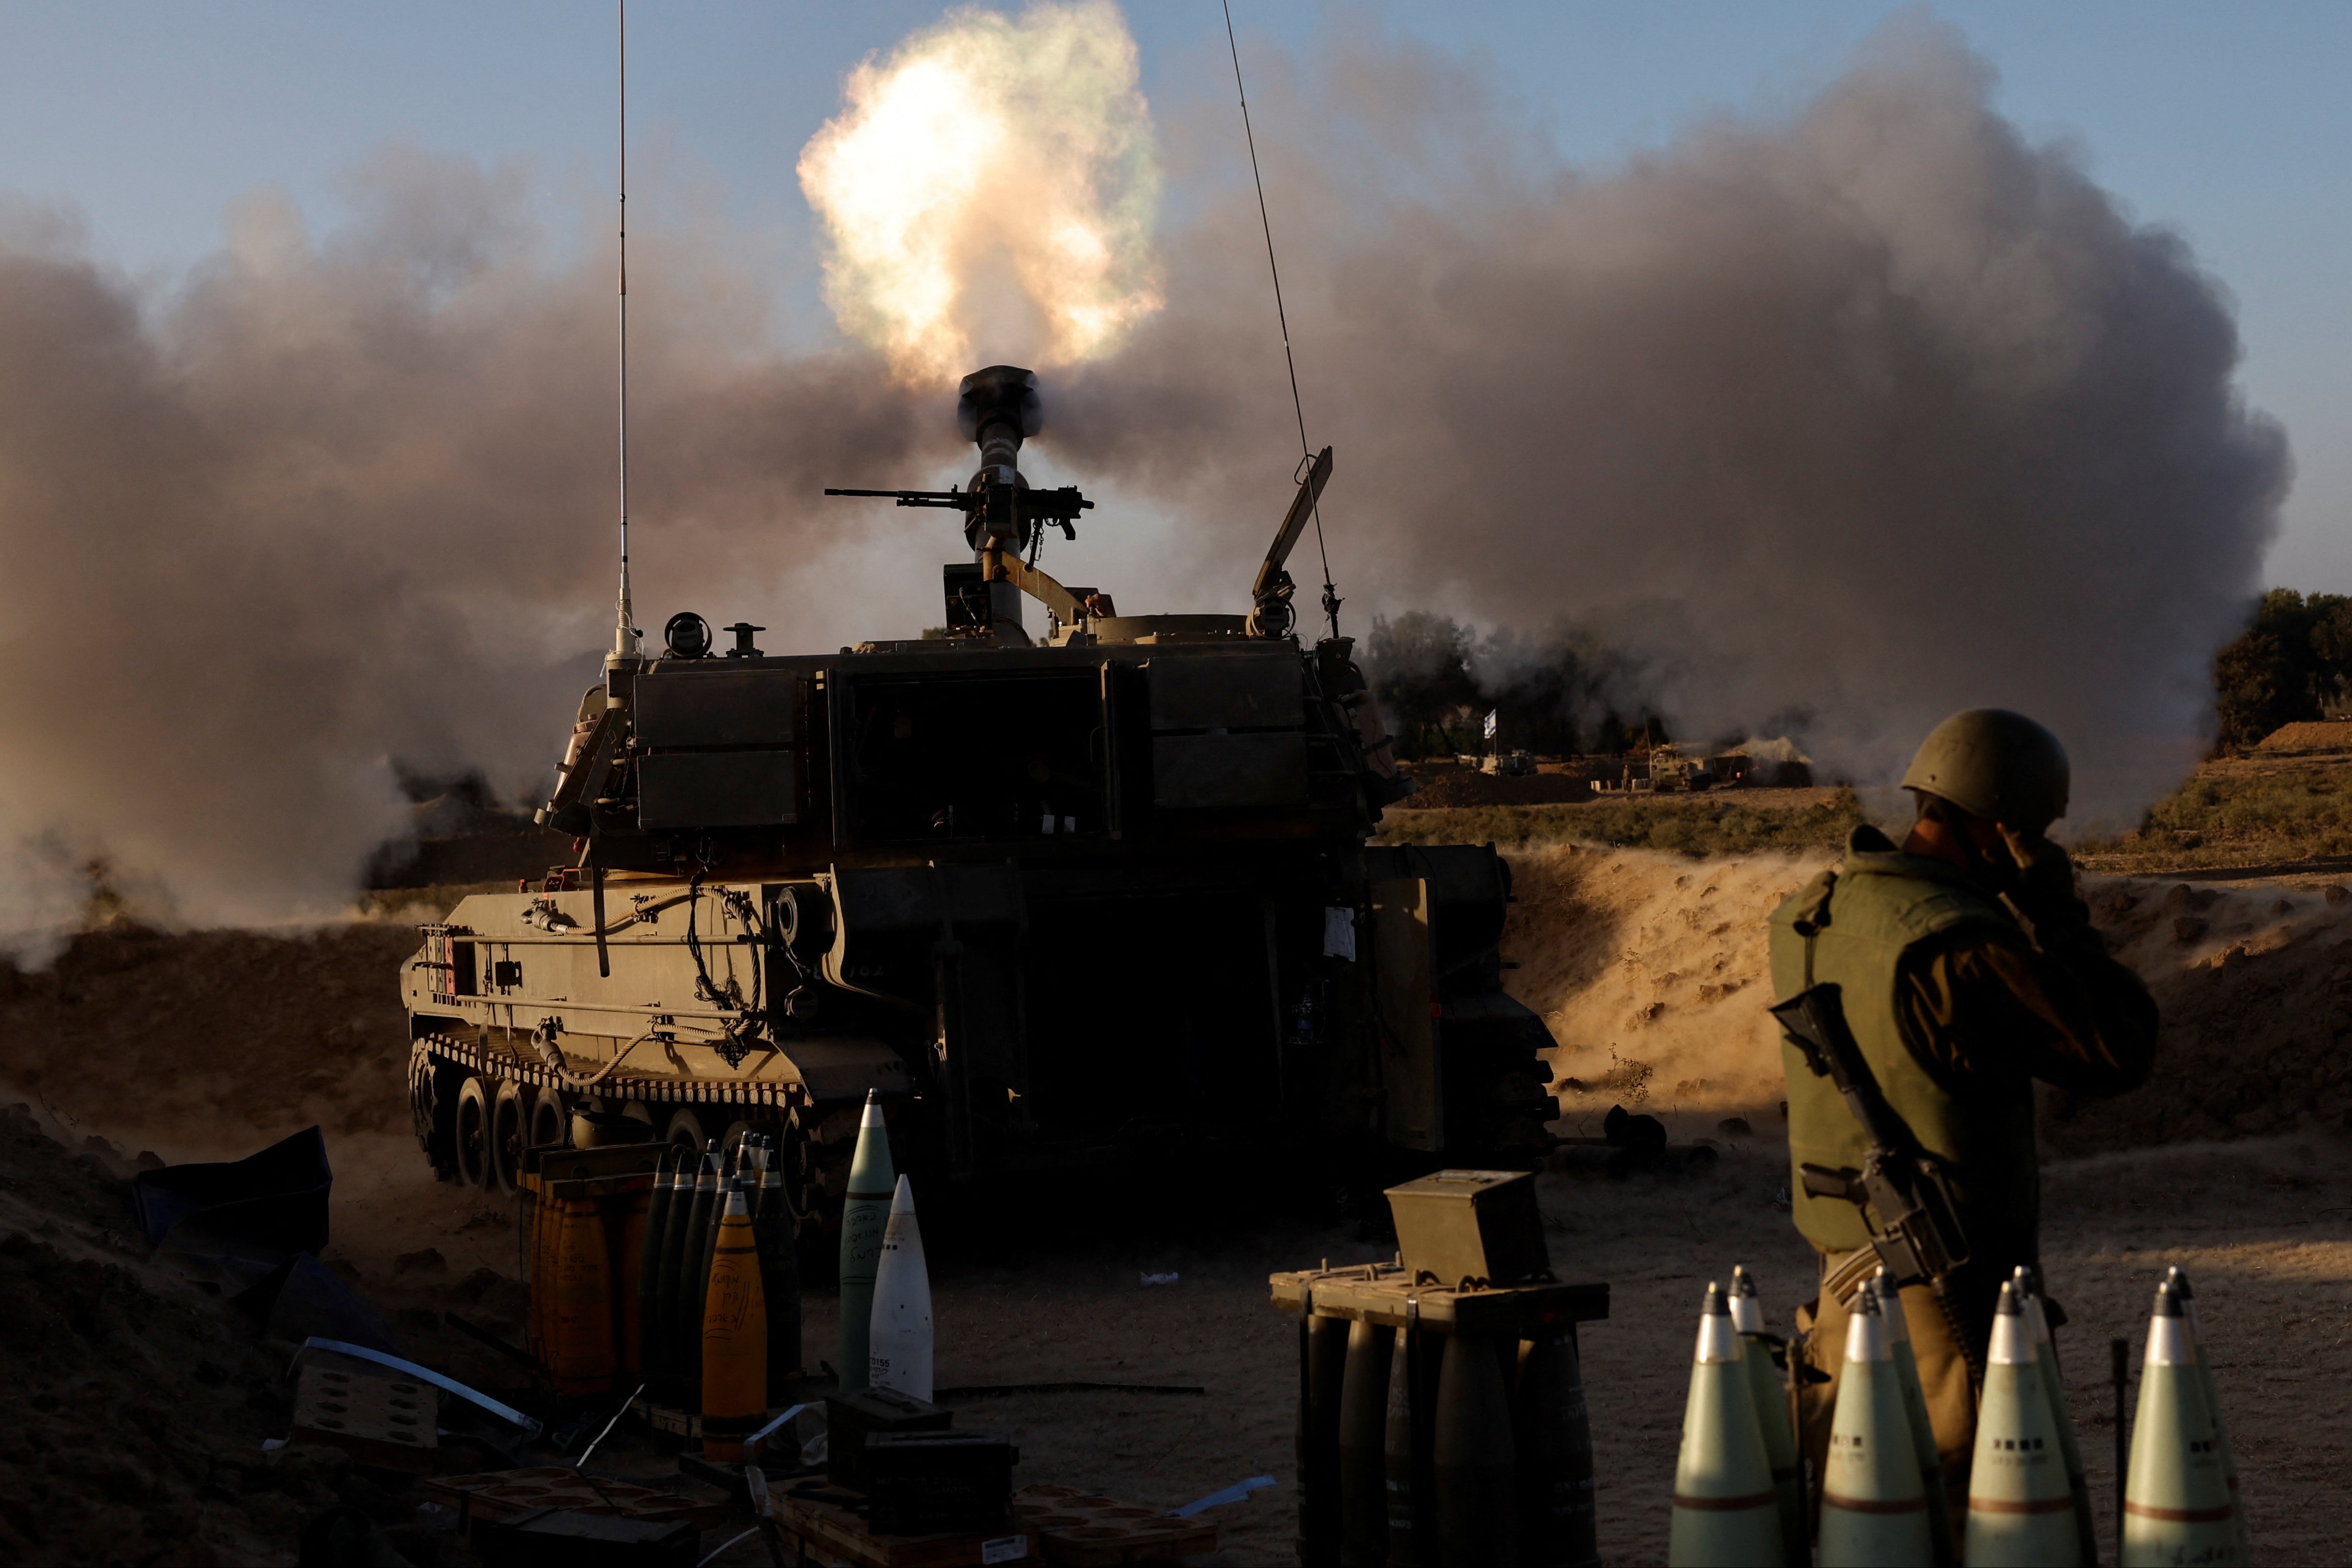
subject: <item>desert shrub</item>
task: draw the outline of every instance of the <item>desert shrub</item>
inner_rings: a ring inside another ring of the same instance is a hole
[[[2263,864],[2352,853],[2352,771],[2337,768],[2295,768],[2264,772],[2206,772],[2149,809],[2137,833],[2082,842],[2077,853],[2116,869]],[[2246,764],[2226,762],[2216,767],[2235,769]]]
[[[1493,842],[1510,849],[1570,842],[1702,854],[1748,853],[1769,849],[1834,849],[1842,846],[1848,832],[1864,819],[1853,791],[1841,789],[1832,797],[1804,804],[1759,806],[1744,803],[1733,793],[1540,806],[1496,806],[1392,812],[1385,818],[1375,842],[1424,844]]]

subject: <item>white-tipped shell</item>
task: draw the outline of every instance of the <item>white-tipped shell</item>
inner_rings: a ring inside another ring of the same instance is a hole
[[[2021,1300],[2021,1312],[2028,1322],[2033,1342],[2037,1347],[2052,1343],[2047,1317],[2042,1299],[2036,1294],[2023,1293]]]
[[[1854,1312],[1849,1317],[1845,1348],[1845,1362],[1849,1364],[1892,1362],[1892,1355],[1882,1316],[1872,1312]]]
[[[749,1213],[745,1193],[739,1188],[729,1192],[722,1218],[748,1217]]]
[[[2024,1311],[2014,1313],[2000,1313],[1995,1316],[1988,1354],[1990,1364],[2032,1365],[2038,1361],[2037,1353]]]
[[[1744,1349],[1729,1312],[1703,1311],[1701,1317],[1694,1360],[1699,1364],[1737,1364],[1744,1361]]]
[[[1909,1343],[1907,1320],[1899,1291],[1893,1287],[1883,1270],[1874,1282],[1879,1297],[1883,1326],[1890,1344]]]
[[[1754,1296],[1735,1294],[1729,1298],[1729,1314],[1735,1331],[1740,1333],[1760,1333],[1766,1332],[1759,1300]]]
[[[869,1090],[868,1097],[864,1109],[860,1125],[862,1130],[867,1128],[881,1129],[887,1126],[878,1101],[878,1092]]]
[[[2195,1346],[2184,1316],[2153,1315],[2144,1363],[2146,1366],[2193,1366],[2196,1362]]]

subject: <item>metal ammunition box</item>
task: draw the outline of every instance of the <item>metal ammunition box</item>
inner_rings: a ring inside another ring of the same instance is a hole
[[[991,1531],[1009,1527],[1012,1471],[1019,1458],[1017,1448],[1004,1437],[984,1431],[871,1433],[866,1440],[863,1459],[870,1525],[878,1534],[905,1535]]]
[[[1387,1190],[1404,1268],[1416,1277],[1425,1275],[1448,1287],[1472,1279],[1498,1286],[1528,1283],[1549,1277],[1551,1267],[1530,1173],[1447,1169]]]
[[[865,1453],[868,1438],[878,1434],[938,1433],[949,1430],[953,1413],[889,1389],[869,1387],[827,1397],[828,1448],[827,1475],[834,1483],[861,1490],[866,1490]]]

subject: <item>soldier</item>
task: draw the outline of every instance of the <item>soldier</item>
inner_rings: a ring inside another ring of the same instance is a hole
[[[1968,1259],[1937,1291],[1915,1283],[1902,1294],[1956,1520],[1964,1516],[1977,1394],[1971,1365],[1981,1367],[2000,1285],[2017,1265],[2038,1267],[2039,1191],[2033,1081],[2083,1095],[2116,1095],[2139,1085],[2149,1071],[2158,1027],[2157,1007],[2137,977],[2108,954],[2076,890],[2070,860],[2044,833],[2067,810],[2069,764],[2058,739],[2033,720],[2000,709],[1972,709],[1952,716],[1929,733],[1901,782],[1916,798],[1916,820],[1900,849],[1869,824],[1853,831],[1843,866],[1818,875],[1771,916],[1770,954],[1776,995],[1787,999],[1810,984],[1836,982],[1847,1022],[1890,1107],[1949,1177]],[[1824,1280],[1869,1241],[1868,1222],[1854,1203],[1806,1192],[1801,1166],[1860,1168],[1867,1144],[1857,1119],[1830,1081],[1809,1071],[1796,1046],[1785,1041],[1794,1223],[1821,1253]],[[1827,1290],[1798,1311],[1798,1327],[1810,1330],[1800,1401],[1803,1444],[1819,1475],[1827,1447],[1847,1319],[1846,1304]]]

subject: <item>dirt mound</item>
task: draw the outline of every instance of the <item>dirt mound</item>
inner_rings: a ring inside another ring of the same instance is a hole
[[[399,967],[418,946],[414,925],[360,922],[292,935],[220,929],[172,935],[123,924],[76,936],[48,969],[29,971],[0,965],[0,1036],[10,1043],[0,1074],[13,1092],[48,1103],[66,1120],[85,1119],[119,1137],[134,1134],[175,1159],[239,1156],[314,1122],[332,1134],[406,1130],[406,1026],[396,987]]]
[[[2085,880],[2095,917],[2116,952],[2148,982],[2163,1013],[2163,1034],[2152,1082],[2138,1092],[2103,1102],[2051,1094],[2045,1105],[2044,1139],[2060,1153],[2081,1153],[2284,1130],[2303,1118],[2342,1124],[2352,1110],[2352,1065],[2344,1044],[2352,1029],[2352,903],[2342,888],[2263,883],[2214,887],[2115,877]]]
[[[2254,746],[2254,751],[2269,753],[2301,753],[2352,750],[2352,719],[2292,722],[2273,732]]]
[[[199,1565],[290,1562],[302,1521],[341,1502],[398,1530],[406,1511],[392,1494],[335,1451],[304,1448],[268,1455],[262,1441],[285,1433],[284,1352],[264,1344],[235,1309],[151,1263],[135,1230],[124,1168],[103,1151],[69,1155],[18,1107],[0,1114],[0,1560],[21,1564],[115,1563]]]
[[[1560,1045],[1553,1059],[1565,1118],[1580,1129],[1619,1102],[1669,1118],[1703,1117],[1706,1128],[1727,1114],[1776,1117],[1782,1094],[1777,1035],[1762,1009],[1768,998],[1765,921],[1770,911],[1831,858],[1821,852],[1701,860],[1652,853],[1558,848],[1512,857],[1516,906],[1504,956],[1520,964],[1509,988],[1517,998],[1542,1015]]]
[[[1529,805],[1571,803],[1593,800],[1591,785],[1582,777],[1562,773],[1542,773],[1515,777],[1486,774],[1465,768],[1418,773],[1419,791],[1394,805],[1393,810],[1426,810],[1492,805]]]
[[[1551,849],[1512,857],[1519,902],[1506,946],[1515,996],[1542,1014],[1561,1045],[1553,1057],[1564,1116],[1580,1131],[1620,1102],[1665,1117],[1682,1132],[1706,1132],[1729,1113],[1776,1127],[1783,1089],[1777,1036],[1761,1010],[1769,988],[1764,922],[1773,906],[1833,857],[1820,852],[1697,859],[1638,852]],[[2045,1102],[2044,1135],[2055,1153],[2077,1154],[2284,1130],[2304,1118],[2339,1124],[2352,1114],[2352,901],[2341,888],[2268,883],[2200,887],[2134,877],[2085,877],[2084,890],[2110,946],[2150,985],[2165,1020],[2157,1065],[2147,1087],[2112,1101],[2050,1094]]]
[[[0,967],[0,1030],[9,1041],[5,1084],[115,1137],[177,1159],[238,1156],[315,1121],[328,1131],[340,1172],[360,1179],[377,1163],[410,1160],[405,1101],[406,1031],[394,981],[417,939],[411,925],[367,921],[306,933],[202,932],[171,935],[122,925],[77,937],[49,971]],[[1578,1124],[1623,1102],[1704,1132],[1728,1114],[1775,1126],[1782,1091],[1777,1039],[1761,1009],[1769,988],[1764,922],[1775,904],[1834,857],[1821,849],[1710,857],[1551,846],[1512,855],[1518,902],[1506,943],[1513,994],[1542,1015],[1560,1044],[1554,1055],[1564,1115]],[[2149,1087],[2110,1103],[2050,1097],[2046,1131],[2057,1149],[2082,1152],[2269,1131],[2306,1116],[2336,1121],[2352,1113],[2352,900],[2322,885],[2175,883],[2142,878],[2092,876],[2084,883],[2102,930],[2155,992],[2166,1021],[2158,1064]]]

